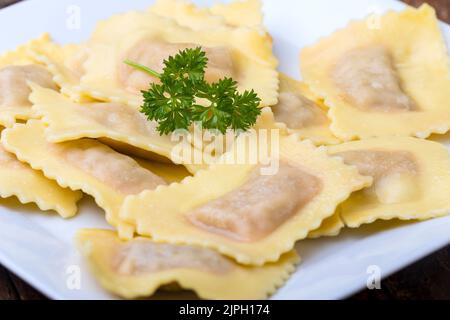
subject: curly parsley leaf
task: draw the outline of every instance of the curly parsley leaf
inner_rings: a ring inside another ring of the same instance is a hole
[[[204,128],[209,129],[216,129],[224,134],[228,128],[246,131],[252,127],[255,123],[257,118],[261,112],[259,108],[260,100],[254,92],[245,92],[242,95],[237,92],[237,82],[230,78],[224,78],[215,83],[209,84],[205,83],[196,96],[202,99],[204,104],[194,106],[193,117],[194,121],[201,121]]]
[[[230,78],[224,78],[214,83],[207,83],[204,78],[208,60],[204,51],[200,47],[193,49],[189,48],[184,50],[164,61],[165,66],[161,74],[147,67],[131,61],[125,61],[125,63],[154,77],[159,78],[160,84],[153,83],[147,91],[142,91],[144,100],[141,111],[149,120],[153,120],[159,123],[157,129],[161,135],[170,133],[178,129],[187,129],[193,122],[200,121],[203,127],[210,130],[214,129],[224,133],[229,129],[248,131],[254,124],[261,112],[259,105],[261,100],[253,90],[239,93],[236,81]]]
[[[165,83],[166,79],[174,81],[183,81],[187,80],[191,81],[193,85],[203,82],[208,61],[206,54],[200,47],[193,49],[184,49],[174,56],[170,56],[164,63],[165,67],[161,76],[161,82]]]
[[[252,88],[251,92],[246,90],[243,94],[236,93],[234,97],[234,107],[232,110],[232,117],[231,128],[235,130],[241,130],[246,131],[253,127],[256,123],[257,117],[261,114],[261,110],[259,107],[261,100]]]
[[[182,83],[168,84],[166,83],[162,84],[151,84],[149,91],[143,91],[144,102],[140,111],[145,114],[149,120],[153,120],[159,123],[157,129],[161,135],[165,134],[169,134],[177,129],[188,129],[191,123],[190,115],[192,106],[194,102],[194,98],[192,94],[191,89]]]

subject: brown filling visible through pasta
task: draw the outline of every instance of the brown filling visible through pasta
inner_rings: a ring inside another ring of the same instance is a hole
[[[362,175],[371,176],[375,179],[372,187],[364,190],[365,194],[375,194],[380,202],[388,204],[391,203],[397,203],[410,200],[416,196],[419,189],[416,179],[419,173],[419,166],[413,154],[407,151],[362,150],[350,151],[337,153],[336,155],[343,157],[345,163],[351,165],[355,165]]]
[[[387,49],[381,46],[370,46],[372,47],[361,48],[351,51],[339,60],[332,70],[331,76],[337,86],[342,92],[343,98],[350,101],[354,105],[361,110],[379,112],[398,112],[413,111],[417,109],[414,101],[403,91],[401,82],[391,56]]]
[[[162,72],[164,67],[164,61],[170,56],[174,56],[181,50],[188,48],[195,48],[201,45],[182,43],[177,44],[145,39],[139,42],[130,49],[125,55],[125,59],[127,59],[142,64],[158,72]],[[215,82],[224,77],[233,77],[234,74],[232,56],[230,50],[225,47],[205,47],[201,46],[208,58],[208,64],[205,75],[205,79],[209,82]],[[159,81],[158,79],[124,64],[123,61],[120,61],[119,68],[119,80],[127,90],[133,93],[140,93],[141,90],[147,90],[150,83],[155,83]]]
[[[282,92],[279,96],[279,100],[278,104],[272,107],[272,108],[276,121],[285,123],[290,129],[299,129],[311,126],[324,124],[327,120],[325,112],[316,104],[312,101],[298,94],[286,92]]]
[[[53,81],[53,77],[51,73],[47,71],[44,67],[37,65],[23,65],[19,66],[8,66],[0,69],[0,106],[30,106],[31,104],[28,99],[31,92],[31,90],[27,82],[29,81],[46,88],[57,90],[57,87]]]
[[[174,269],[185,268],[215,273],[225,273],[231,271],[233,267],[233,263],[229,260],[213,250],[185,245],[177,245],[157,243],[142,238],[138,238],[129,243],[121,245],[112,257],[112,267],[119,273],[123,275],[140,275],[148,273],[154,273]]]
[[[281,162],[277,175],[265,176],[260,174],[259,168],[255,168],[245,183],[235,190],[223,196],[193,210],[187,214],[189,221],[194,225],[211,232],[220,234],[239,241],[255,241],[267,236],[293,216],[319,194],[322,188],[321,180],[300,168]]]
[[[69,143],[68,145],[60,144],[53,145],[57,150],[58,154],[66,160],[71,165],[82,170],[93,177],[120,192],[127,195],[138,194],[145,190],[154,190],[157,186],[167,184],[164,180],[150,171],[143,168],[133,159],[101,145],[85,138],[84,140],[79,140],[80,144],[74,145]]]

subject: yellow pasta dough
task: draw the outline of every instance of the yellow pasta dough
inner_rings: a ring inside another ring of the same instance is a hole
[[[418,9],[408,8],[402,12],[389,12],[377,19],[376,23],[370,19],[352,22],[345,28],[322,40],[314,46],[304,49],[301,54],[302,74],[314,93],[325,99],[326,105],[330,107],[329,116],[332,121],[331,130],[338,137],[347,140],[359,138],[395,136],[413,136],[425,138],[434,133],[444,134],[450,127],[450,114],[448,110],[450,98],[450,64],[445,42],[440,31],[435,12],[429,5],[424,5]]]
[[[48,33],[44,33],[39,37],[30,41],[29,42],[18,47],[15,50],[9,51],[1,55],[0,56],[0,68],[11,65],[27,65],[36,63],[29,51],[31,47],[43,45],[49,41],[50,37]]]
[[[168,17],[175,20],[179,24],[197,30],[201,30],[207,28],[220,28],[225,26],[234,27],[247,27],[264,30],[263,23],[263,18],[261,9],[262,5],[259,0],[232,1],[224,4],[218,3],[208,8],[198,7],[193,3],[186,0],[158,0],[155,4],[150,7],[150,11],[156,14],[164,17]]]
[[[53,42],[49,38],[38,44],[32,44],[29,49],[29,54],[36,60],[46,66],[48,70],[52,73],[54,82],[61,88],[61,92],[69,97],[72,101],[81,102],[88,102],[92,100],[91,98],[81,93],[80,82],[80,77],[84,74],[83,65],[88,56],[88,47],[84,44],[75,44],[59,45]]]
[[[200,7],[186,0],[158,0],[155,4],[150,7],[150,11],[158,15],[172,19],[181,25],[196,30],[208,30],[214,28],[243,28],[241,27],[251,28],[259,32],[261,36],[265,36],[266,51],[271,52],[273,41],[263,24],[262,3],[258,0],[246,0],[242,1],[238,0],[232,1],[224,4],[218,3],[210,7]]]
[[[33,85],[33,90],[30,96],[36,116],[41,117],[43,122],[48,125],[45,131],[47,140],[53,143],[76,140],[82,138],[99,138],[106,144],[127,154],[132,154],[140,157],[167,162],[169,158],[173,163],[182,164],[192,173],[205,168],[227,149],[215,145],[213,138],[207,139],[205,130],[196,132],[192,130],[183,140],[179,137],[168,135],[161,136],[156,130],[157,123],[149,120],[140,112],[123,104],[115,103],[76,103],[56,92]],[[254,129],[278,129],[270,108],[263,108]],[[234,131],[225,137],[233,141]],[[285,134],[285,128],[280,128],[281,133]],[[220,134],[218,138],[226,138]],[[198,158],[202,161],[193,161]]]
[[[357,166],[361,174],[374,177],[374,183],[371,187],[355,193],[345,202],[340,207],[341,216],[348,227],[356,228],[363,224],[372,222],[379,219],[387,220],[396,218],[403,220],[423,220],[450,214],[450,154],[444,146],[436,142],[406,137],[376,138],[348,143],[329,147],[330,154],[342,157],[345,163]]]
[[[248,144],[249,135],[241,135],[236,141],[233,151],[226,153],[220,163],[212,166],[208,170],[200,171],[192,178],[187,178],[181,183],[159,188],[154,191],[148,191],[127,198],[121,211],[121,217],[135,226],[138,234],[152,237],[156,242],[184,243],[212,248],[244,264],[261,265],[267,262],[276,261],[282,253],[291,250],[295,242],[306,237],[309,231],[317,229],[325,219],[333,214],[338,204],[344,201],[353,192],[371,184],[371,178],[358,175],[356,168],[343,165],[340,159],[328,157],[322,148],[317,149],[308,141],[299,142],[296,136],[280,137],[280,153],[272,164],[279,162],[279,167],[271,166],[274,171],[265,171],[258,163],[254,164],[250,160],[256,151]]]
[[[126,105],[118,103],[77,103],[58,93],[44,88],[33,86],[33,91],[30,97],[36,115],[42,117],[42,121],[49,126],[45,130],[46,140],[55,143],[76,140],[83,138],[99,138],[105,143],[122,152],[149,159],[168,162],[170,160],[176,163],[185,165],[191,172],[195,172],[202,168],[202,164],[195,164],[191,158],[187,159],[182,158],[183,153],[174,151],[186,148],[185,152],[191,154],[193,158],[201,158],[201,151],[196,149],[192,145],[187,143],[181,144],[179,140],[170,135],[161,135],[156,131],[157,122],[147,120],[146,116],[137,110]]]
[[[173,19],[180,25],[182,26],[191,28],[195,30],[205,30],[205,28],[220,28],[226,25],[225,19],[221,16],[212,14],[209,8],[205,8],[197,7],[194,3],[184,0],[157,0],[149,9],[149,11],[157,15]]]
[[[148,189],[153,189],[160,185],[167,184],[162,178],[143,168],[134,160],[113,150],[100,142],[93,140],[85,139],[55,144],[46,141],[44,133],[45,127],[41,121],[31,120],[26,124],[17,124],[12,128],[4,130],[2,134],[2,142],[7,150],[13,153],[22,161],[29,163],[33,169],[41,170],[47,178],[56,180],[63,187],[69,187],[74,190],[80,190],[94,197],[98,205],[105,210],[107,222],[118,228],[121,236],[130,238],[133,234],[133,226],[125,223],[119,218],[119,210],[124,200],[127,195],[136,194]]]
[[[245,26],[255,28],[261,28],[266,29],[263,25],[262,4],[260,0],[235,0],[228,3],[217,3],[210,8],[211,13],[221,16],[225,19],[226,23],[233,26]]]
[[[12,154],[5,150],[0,143],[0,198],[8,198],[14,196],[18,198],[20,202],[24,204],[29,203],[35,203],[42,211],[53,210],[63,217],[68,218],[74,216],[77,211],[77,201],[82,197],[82,193],[78,191],[74,191],[60,187],[57,183],[44,177],[41,172],[34,170],[27,165],[21,162]]]
[[[327,110],[323,103],[314,97],[309,90],[308,86],[303,83],[297,81],[284,74],[280,74],[280,86],[279,99],[278,104],[272,107],[276,122],[280,122],[281,126],[286,126],[289,133],[297,133],[303,139],[308,139],[317,144],[335,144],[339,143],[339,139],[334,136],[329,128],[331,123],[327,117]]]
[[[158,176],[164,179],[168,184],[176,182],[180,182],[187,177],[191,176],[190,172],[182,165],[176,165],[172,163],[166,163],[155,161],[150,161],[145,159],[135,158],[135,159],[139,164],[142,167],[152,172]]]
[[[81,230],[77,236],[77,243],[83,255],[87,258],[93,272],[103,287],[120,296],[126,298],[148,297],[154,293],[159,287],[175,283],[179,284],[181,288],[194,290],[199,297],[206,299],[262,299],[271,294],[286,281],[289,276],[294,270],[299,258],[295,251],[291,251],[282,256],[279,261],[260,267],[250,267],[242,266],[210,249],[184,245],[174,245],[154,242],[147,238],[138,237],[128,242],[120,241],[116,234],[110,231],[102,230]]]
[[[50,72],[46,70],[43,66],[37,64],[30,55],[28,51],[31,46],[38,46],[48,41],[48,35],[44,34],[40,38],[33,40],[26,44],[18,47],[15,51],[8,52],[0,57],[0,126],[9,127],[13,125],[18,120],[26,120],[34,117],[28,97],[30,90],[27,83],[29,81],[36,82],[42,86],[56,90],[57,88],[53,81]]]
[[[206,71],[206,80],[215,81],[225,76],[232,77],[239,83],[239,90],[254,89],[262,100],[262,106],[274,105],[277,101],[278,80],[276,71],[277,61],[272,53],[271,45],[267,45],[266,37],[256,30],[249,28],[214,28],[207,30],[194,30],[181,27],[172,20],[147,12],[132,12],[124,14],[117,15],[107,20],[100,22],[91,37],[89,43],[90,51],[89,56],[84,65],[85,74],[81,79],[81,86],[83,92],[98,99],[125,103],[136,107],[141,106],[142,100],[141,90],[148,89],[149,83],[158,80],[123,63],[126,58],[148,66],[159,72],[163,67],[162,63],[164,59],[184,48],[200,46],[205,50],[210,62]]]
[[[334,214],[330,217],[324,220],[319,228],[310,232],[308,235],[308,238],[314,239],[316,238],[337,236],[340,232],[345,226],[345,225],[340,215],[340,209],[338,206],[336,213]]]
[[[216,163],[225,152],[232,150],[236,137],[236,132],[233,130],[228,130],[225,135],[218,132],[211,133],[209,130],[196,130],[189,135],[187,140],[197,149],[202,151],[202,153],[197,155],[194,154],[193,157],[198,156],[202,156],[203,160],[200,164],[190,165],[185,165],[191,172],[195,173],[202,169],[206,169],[210,165]],[[274,115],[270,107],[261,108],[261,112],[253,128],[249,130],[250,134],[255,135],[261,134],[267,136],[270,140],[270,136],[277,135],[288,135],[287,130],[285,126],[275,121]]]

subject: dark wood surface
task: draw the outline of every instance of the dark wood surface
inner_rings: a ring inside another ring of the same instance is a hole
[[[382,281],[382,290],[365,290],[353,296],[351,299],[361,300],[376,299],[396,299],[400,300],[413,299],[450,299],[450,246],[443,249],[389,277]],[[0,299],[25,300],[38,300],[46,298],[19,278],[0,265]],[[426,2],[435,7],[441,19],[450,23],[450,0],[431,0],[427,1],[419,0],[405,0],[404,2],[417,6],[424,2]],[[0,0],[0,8],[4,7],[13,3],[18,2],[17,0]]]

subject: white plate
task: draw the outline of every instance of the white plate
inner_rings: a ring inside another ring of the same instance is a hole
[[[278,299],[336,299],[343,298],[365,287],[371,266],[376,266],[384,277],[450,243],[450,216],[421,223],[392,225],[379,228],[380,224],[356,230],[346,230],[337,238],[301,242],[297,245],[303,261],[298,270],[273,298]],[[89,199],[83,201],[79,216],[69,221],[65,221],[53,214],[44,214],[29,206],[6,206],[3,200],[0,205],[0,262],[51,298],[62,299],[109,299],[114,298],[99,287],[78,257],[73,245],[73,237],[77,229],[84,227],[108,227],[104,221],[102,212]],[[264,7],[266,24],[275,40],[275,51],[281,62],[280,69],[293,76],[299,76],[297,60],[299,49],[330,33],[337,28],[345,26],[350,19],[361,18],[372,12],[381,13],[389,9],[402,9],[405,5],[393,0],[305,0],[293,1],[267,0]],[[96,21],[115,13],[133,9],[144,9],[153,2],[148,0],[38,0],[29,0],[0,11],[0,52],[10,49],[46,31],[50,32],[60,43],[77,42],[87,38]],[[74,29],[69,16],[80,9],[81,29]],[[73,277],[76,273],[80,265],[81,289],[73,289]],[[450,28],[443,24],[443,29],[450,44]],[[450,136],[441,140],[450,146]],[[205,3],[212,1],[199,1]]]

